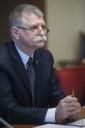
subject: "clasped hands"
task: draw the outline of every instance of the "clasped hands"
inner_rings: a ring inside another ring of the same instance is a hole
[[[76,97],[68,96],[66,97],[61,100],[60,101],[58,105],[57,106],[55,114],[55,118],[56,122],[60,122],[63,121],[68,118],[69,119],[77,119],[79,115],[81,110],[81,106],[80,103],[79,103],[77,98]]]

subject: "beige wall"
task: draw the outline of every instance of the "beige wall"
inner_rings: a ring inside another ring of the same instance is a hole
[[[50,32],[48,36],[48,48],[53,54],[55,61],[55,62],[59,60],[66,60],[70,59],[72,60],[77,59],[79,52],[79,48],[78,35],[80,31],[81,31],[85,32],[85,0],[46,0],[46,11],[48,27],[50,28]]]

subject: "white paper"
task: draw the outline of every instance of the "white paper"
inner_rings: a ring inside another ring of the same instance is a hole
[[[76,121],[75,121],[71,123],[68,124],[70,125],[74,125],[81,126],[85,127],[85,119],[81,119]]]
[[[44,125],[43,125],[35,127],[33,128],[78,128],[80,127],[72,126],[63,125],[51,124],[46,124]]]

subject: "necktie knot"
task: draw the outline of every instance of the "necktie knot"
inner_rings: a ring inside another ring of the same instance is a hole
[[[27,68],[31,65],[33,64],[33,58],[31,57],[30,56],[28,62],[27,60],[26,68]]]

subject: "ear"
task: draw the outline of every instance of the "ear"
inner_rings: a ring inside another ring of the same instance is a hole
[[[11,30],[11,35],[14,39],[19,40],[19,31],[17,27],[12,27]]]

